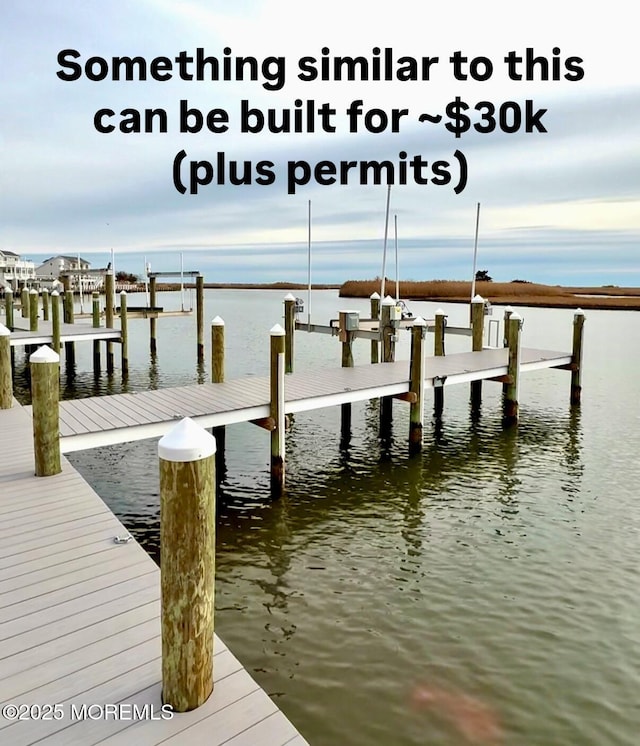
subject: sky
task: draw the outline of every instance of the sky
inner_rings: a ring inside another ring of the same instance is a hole
[[[102,267],[114,252],[116,268],[141,273],[145,257],[155,270],[177,270],[180,264],[203,271],[208,281],[306,281],[310,215],[312,281],[333,282],[381,275],[386,221],[387,182],[363,184],[357,165],[346,172],[345,183],[324,184],[341,162],[392,161],[395,176],[390,195],[386,276],[394,277],[396,234],[400,277],[404,279],[465,279],[471,276],[477,212],[480,203],[477,265],[499,281],[515,279],[574,285],[640,285],[640,95],[635,18],[628,0],[601,3],[495,0],[448,3],[339,0],[307,3],[291,0],[109,0],[4,0],[0,9],[1,112],[0,117],[0,247],[39,262],[54,254],[77,254]],[[232,68],[227,80],[184,80],[195,68],[176,60],[198,55],[218,58],[255,57],[258,79],[239,80]],[[242,132],[242,102],[281,121],[283,111],[333,109],[336,114],[301,119],[301,133]],[[375,61],[388,54],[390,80],[337,80],[330,64],[327,79],[306,80],[325,58],[364,57],[373,78]],[[142,113],[149,109],[166,111],[167,130],[120,132],[123,109]],[[220,110],[212,126],[225,132],[186,132],[180,109]],[[143,57],[148,80],[113,80],[114,56]],[[472,126],[458,137],[445,127],[457,97],[468,106]],[[488,133],[474,130],[486,107],[473,111],[480,101],[495,106],[497,126]],[[547,80],[539,61],[528,72],[523,61],[510,72],[505,57],[526,55],[549,60]],[[417,174],[409,167],[406,184],[398,183],[400,164],[418,158],[427,163]],[[399,80],[409,63],[401,58],[432,61],[418,67],[420,80]],[[100,120],[115,131],[100,133],[94,125],[96,112],[106,109],[115,113]],[[190,186],[191,171],[204,181],[208,163],[213,170],[212,183]],[[249,180],[251,184],[231,184],[231,165]],[[467,179],[459,193],[460,169],[458,151],[466,161]],[[362,114],[346,115],[353,101],[361,101]],[[187,193],[180,194],[173,174],[177,168]],[[450,58],[457,53],[468,60],[456,69]],[[443,118],[438,122],[418,121],[424,113]],[[396,117],[396,132],[391,127],[394,109],[407,112]],[[519,128],[513,117],[515,109],[523,111]],[[309,183],[296,184],[306,170]]]

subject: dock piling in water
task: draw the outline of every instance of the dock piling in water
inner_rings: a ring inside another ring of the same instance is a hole
[[[382,341],[382,362],[386,363],[395,361],[395,342],[397,330],[395,326],[395,319],[391,319],[395,314],[395,302],[390,296],[386,296],[381,302],[381,312],[380,329]],[[393,398],[388,396],[380,398],[380,434],[381,438],[388,438],[391,431],[393,411],[392,406]]]
[[[212,383],[220,383],[224,382],[225,372],[225,321],[219,316],[215,316],[211,323],[211,377]],[[216,440],[217,447],[216,454],[216,467],[219,478],[222,478],[226,470],[225,459],[226,429],[223,425],[212,428],[212,433]]]
[[[375,291],[370,297],[370,312],[372,320],[380,320],[380,295]],[[371,363],[376,365],[379,361],[379,340],[371,340]]]
[[[11,358],[10,331],[6,326],[0,323],[0,409],[11,409],[13,401],[13,384]]]
[[[506,339],[508,350],[508,363],[507,380],[504,384],[503,406],[505,424],[514,424],[518,422],[519,414],[519,385],[521,340],[522,318],[519,314],[512,312],[506,322]]]
[[[46,288],[42,288],[42,299],[43,321],[49,321],[49,290]]]
[[[484,326],[484,311],[485,307],[484,300],[480,295],[476,295],[471,302],[472,349],[473,352],[483,350]],[[472,412],[478,412],[481,406],[482,392],[482,380],[471,381],[470,387]]]
[[[13,331],[14,325],[14,319],[13,292],[10,288],[5,291],[5,317],[6,327],[10,330],[8,331]]]
[[[435,313],[434,348],[434,356],[438,357],[445,356],[445,339],[446,317],[442,309],[437,309]],[[444,404],[444,385],[434,387],[434,414],[436,418],[440,418],[443,412]]]
[[[198,362],[204,362],[205,356],[204,331],[204,277],[200,273],[196,278],[196,314],[197,336],[197,358]]]
[[[38,291],[34,288],[32,288],[29,293],[29,309],[30,331],[34,332],[38,332],[38,317],[39,313],[38,308]]]
[[[60,304],[60,296],[58,291],[54,290],[51,294],[52,329],[52,346],[54,351],[59,354],[61,347],[61,327]]]
[[[570,401],[572,405],[578,405],[581,401],[581,374],[582,360],[583,338],[585,315],[583,309],[577,309],[574,315],[573,326],[572,355],[571,382]]]
[[[107,328],[114,328],[115,289],[115,282],[112,270],[108,270],[105,275],[105,324]],[[112,374],[114,370],[114,357],[113,342],[107,340],[106,345],[106,361],[107,373]]]
[[[154,310],[157,306],[156,287],[157,279],[155,275],[152,275],[149,279],[149,297],[150,315],[149,319],[150,341],[150,353],[156,353],[157,349],[157,341],[156,336],[157,328],[156,319],[154,315],[155,311]]]
[[[339,336],[341,343],[341,367],[346,368],[352,368],[354,364],[352,345],[353,347],[354,331],[358,330],[359,322],[359,315],[357,311],[339,311]],[[342,441],[345,442],[349,440],[351,432],[352,404],[349,402],[341,404],[341,431]]]
[[[279,325],[275,325],[270,331],[270,415],[275,425],[270,434],[271,448],[271,474],[270,478],[271,492],[274,497],[281,495],[284,489],[285,479],[285,414],[284,410],[285,396],[284,392],[285,374],[284,354],[285,350],[285,330]]]
[[[213,691],[214,592],[215,582],[215,437],[186,417],[158,442],[160,493],[161,619],[162,657],[162,700],[179,712],[191,711],[203,704]]]
[[[123,379],[128,376],[129,363],[128,356],[128,330],[127,307],[127,293],[123,290],[120,294],[120,321],[121,343],[121,368]]]
[[[92,328],[100,328],[100,294],[95,290],[92,294]],[[93,366],[94,374],[99,374],[101,369],[101,365],[100,340],[93,340]]]
[[[294,342],[295,320],[295,314],[296,298],[290,293],[284,297],[284,318],[285,340],[285,373],[289,374],[293,372],[294,362]]]
[[[21,314],[22,318],[29,318],[29,296],[28,289],[24,285],[21,290]]]
[[[51,476],[61,472],[60,440],[59,429],[59,355],[47,346],[42,346],[30,356],[32,409],[35,465],[35,475],[39,477]]]
[[[411,453],[419,453],[422,448],[425,379],[424,372],[424,341],[426,334],[426,322],[421,317],[417,317],[414,322],[411,331],[410,383],[410,392],[415,395],[416,400],[410,402],[410,415],[409,448]]]

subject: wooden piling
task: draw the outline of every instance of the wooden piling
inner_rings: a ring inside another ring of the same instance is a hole
[[[49,321],[50,317],[49,309],[50,305],[49,300],[49,290],[46,288],[42,288],[42,303],[43,321]]]
[[[445,339],[446,315],[442,309],[438,309],[435,313],[434,356],[445,356]],[[437,418],[441,417],[444,406],[444,385],[439,385],[434,387],[434,414]]]
[[[38,291],[34,288],[29,291],[29,309],[30,331],[33,332],[38,332],[39,313],[38,308]]]
[[[205,358],[204,329],[204,278],[201,274],[196,277],[196,313],[197,335],[197,360],[202,363]]]
[[[581,401],[581,375],[583,348],[583,338],[585,315],[583,309],[577,309],[574,315],[573,330],[571,377],[570,402],[573,405],[579,405]]]
[[[285,374],[293,373],[294,359],[294,343],[295,321],[295,312],[296,298],[290,293],[284,297],[285,351]]]
[[[272,496],[277,497],[283,493],[285,481],[285,419],[284,404],[285,396],[284,392],[285,372],[284,358],[285,344],[285,330],[279,325],[275,325],[270,331],[270,415],[276,426],[271,432],[271,469],[270,480]]]
[[[10,331],[6,326],[0,323],[0,409],[11,409],[13,402],[13,393],[12,370],[11,358]]]
[[[14,297],[13,292],[10,288],[5,291],[5,317],[6,327],[10,330],[8,331],[13,331],[14,327],[14,307],[13,303]]]
[[[513,314],[514,310],[511,306],[507,306],[504,310],[503,328],[504,332],[503,335],[503,347],[507,348],[508,346],[507,333],[508,321],[512,314]],[[503,383],[502,386],[503,393],[503,397],[505,397],[507,393],[507,383]]]
[[[215,583],[215,438],[186,417],[162,438],[158,445],[160,490],[161,622],[162,656],[162,701],[178,712],[193,710],[205,702],[213,691],[214,591]]]
[[[55,289],[51,294],[52,335],[52,346],[54,351],[58,354],[60,353],[61,343],[61,325],[60,302],[59,292]]]
[[[508,369],[507,374],[508,380],[505,384],[503,403],[504,420],[506,424],[516,424],[519,417],[519,384],[521,337],[522,319],[519,314],[512,312],[506,323],[506,338],[508,350]]]
[[[100,327],[100,295],[96,290],[92,294],[92,327],[96,329]],[[101,365],[100,340],[93,340],[93,369],[95,374],[99,374],[101,369]]]
[[[29,318],[29,296],[28,289],[24,285],[21,290],[21,314],[22,318]]]
[[[42,346],[30,356],[32,410],[35,465],[35,475],[41,477],[54,475],[61,472],[60,442],[59,435],[59,355],[49,347]]]
[[[121,345],[121,369],[123,377],[127,377],[129,368],[128,349],[128,331],[127,308],[127,293],[123,290],[120,294],[120,323]]]
[[[63,306],[63,319],[66,324],[74,324],[74,298],[72,290],[69,288],[64,291]],[[75,363],[75,342],[70,342],[68,341],[64,343],[65,349],[65,364],[72,367]],[[69,285],[69,277],[65,276],[66,283]]]
[[[395,339],[397,331],[396,327],[392,323],[392,317],[394,313],[395,302],[390,296],[386,296],[381,302],[381,313],[380,328],[382,340],[382,363],[394,362],[395,356]],[[386,438],[390,435],[392,423],[393,412],[392,405],[393,399],[389,396],[381,397],[380,404],[380,434],[382,438]]]
[[[353,353],[353,348],[354,330],[346,328],[348,327],[347,319],[353,320],[356,327],[359,325],[358,312],[352,311],[339,311],[339,336],[341,343],[341,367],[346,368],[352,368],[354,364]],[[341,434],[343,443],[348,441],[351,432],[352,406],[350,402],[341,404]]]
[[[215,316],[211,323],[211,377],[212,383],[220,383],[224,382],[225,372],[225,325],[224,320],[219,316]],[[216,440],[217,447],[216,456],[216,466],[218,477],[221,479],[226,471],[225,459],[226,429],[224,425],[212,428],[212,433]]]
[[[426,335],[426,322],[420,317],[416,317],[411,329],[410,383],[410,393],[415,394],[416,400],[410,403],[409,449],[411,453],[417,453],[421,451],[422,447],[424,406],[424,346],[423,342]]]
[[[157,320],[155,316],[155,309],[157,306],[157,293],[156,291],[157,279],[154,275],[149,278],[149,295],[150,315],[149,320],[150,342],[150,353],[156,353],[157,349]]]
[[[114,328],[115,287],[114,276],[112,270],[108,270],[105,275],[105,326],[108,328]],[[107,373],[110,374],[114,372],[114,353],[113,342],[109,340],[106,343],[106,363]]]
[[[380,295],[375,291],[370,297],[370,312],[372,320],[380,320]],[[371,363],[376,365],[379,361],[379,340],[371,340]]]
[[[484,300],[480,295],[476,295],[471,302],[472,349],[472,351],[480,351],[483,349],[484,327]],[[482,393],[482,381],[472,381],[470,385],[471,401],[471,409],[475,412],[479,411],[481,405]]]

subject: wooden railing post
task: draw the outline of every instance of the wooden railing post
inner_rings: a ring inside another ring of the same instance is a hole
[[[512,424],[517,422],[519,417],[519,381],[521,337],[522,319],[518,313],[511,313],[506,323],[506,338],[508,350],[508,381],[505,386],[503,402],[505,424]]]
[[[161,439],[158,445],[160,488],[161,623],[162,653],[162,700],[180,713],[202,706],[213,690],[214,593],[215,579],[215,438],[186,417]]]
[[[0,323],[0,409],[11,409],[13,402],[13,393],[12,370],[11,359],[10,330],[5,326]]]
[[[273,420],[275,426],[270,435],[271,441],[271,470],[270,474],[271,492],[274,497],[278,496],[284,491],[285,477],[285,417],[284,406],[285,396],[284,392],[285,380],[284,352],[285,346],[285,330],[279,325],[275,325],[270,331],[270,416]]]
[[[410,384],[410,392],[415,395],[416,400],[410,402],[410,415],[409,448],[411,453],[419,453],[422,448],[424,405],[424,347],[423,342],[426,335],[426,322],[420,316],[414,320],[411,330]]]
[[[578,405],[581,401],[581,375],[583,348],[583,338],[585,315],[583,309],[577,309],[574,315],[573,328],[572,361],[571,382],[570,401],[572,405]]]
[[[290,293],[284,297],[285,351],[285,373],[289,374],[293,372],[294,362],[294,343],[295,321],[295,312],[296,298]]]
[[[380,295],[375,291],[370,297],[370,312],[372,320],[380,320]],[[379,361],[379,340],[371,340],[371,363],[376,365]]]
[[[60,442],[59,433],[59,355],[49,347],[42,346],[30,356],[32,410],[35,465],[35,475],[41,477],[54,475],[61,472]]]

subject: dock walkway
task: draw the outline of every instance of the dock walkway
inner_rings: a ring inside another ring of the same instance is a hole
[[[189,417],[204,427],[215,427],[269,417],[270,384],[268,377],[245,377],[220,383],[205,383],[167,389],[65,401],[60,403],[60,423],[61,449],[64,453],[123,442],[162,436],[179,419]],[[404,394],[410,390],[408,361],[288,374],[285,380],[285,413],[289,414],[385,396]],[[426,359],[425,388],[499,377],[507,374],[508,350],[500,348]],[[520,372],[570,365],[572,358],[571,353],[522,348]]]
[[[75,324],[61,323],[60,328],[60,343],[95,340],[106,341],[121,341],[121,329],[102,327],[95,328],[87,324]],[[10,343],[11,347],[22,347],[30,345],[51,345],[53,341],[52,325],[51,321],[40,321],[38,332],[33,332],[16,325],[14,330],[11,334]]]
[[[95,743],[147,746],[158,744],[225,746],[303,746],[307,743],[216,635],[215,641],[214,692],[203,706],[188,713],[174,714],[171,719],[161,719],[160,571],[135,540],[116,545],[114,537],[127,536],[127,531],[100,498],[64,458],[59,476],[35,478],[31,419],[27,410],[15,403],[11,409],[0,411],[0,701],[0,743],[88,746]],[[81,719],[83,704],[94,707]],[[146,716],[159,719],[138,719],[146,704]]]

